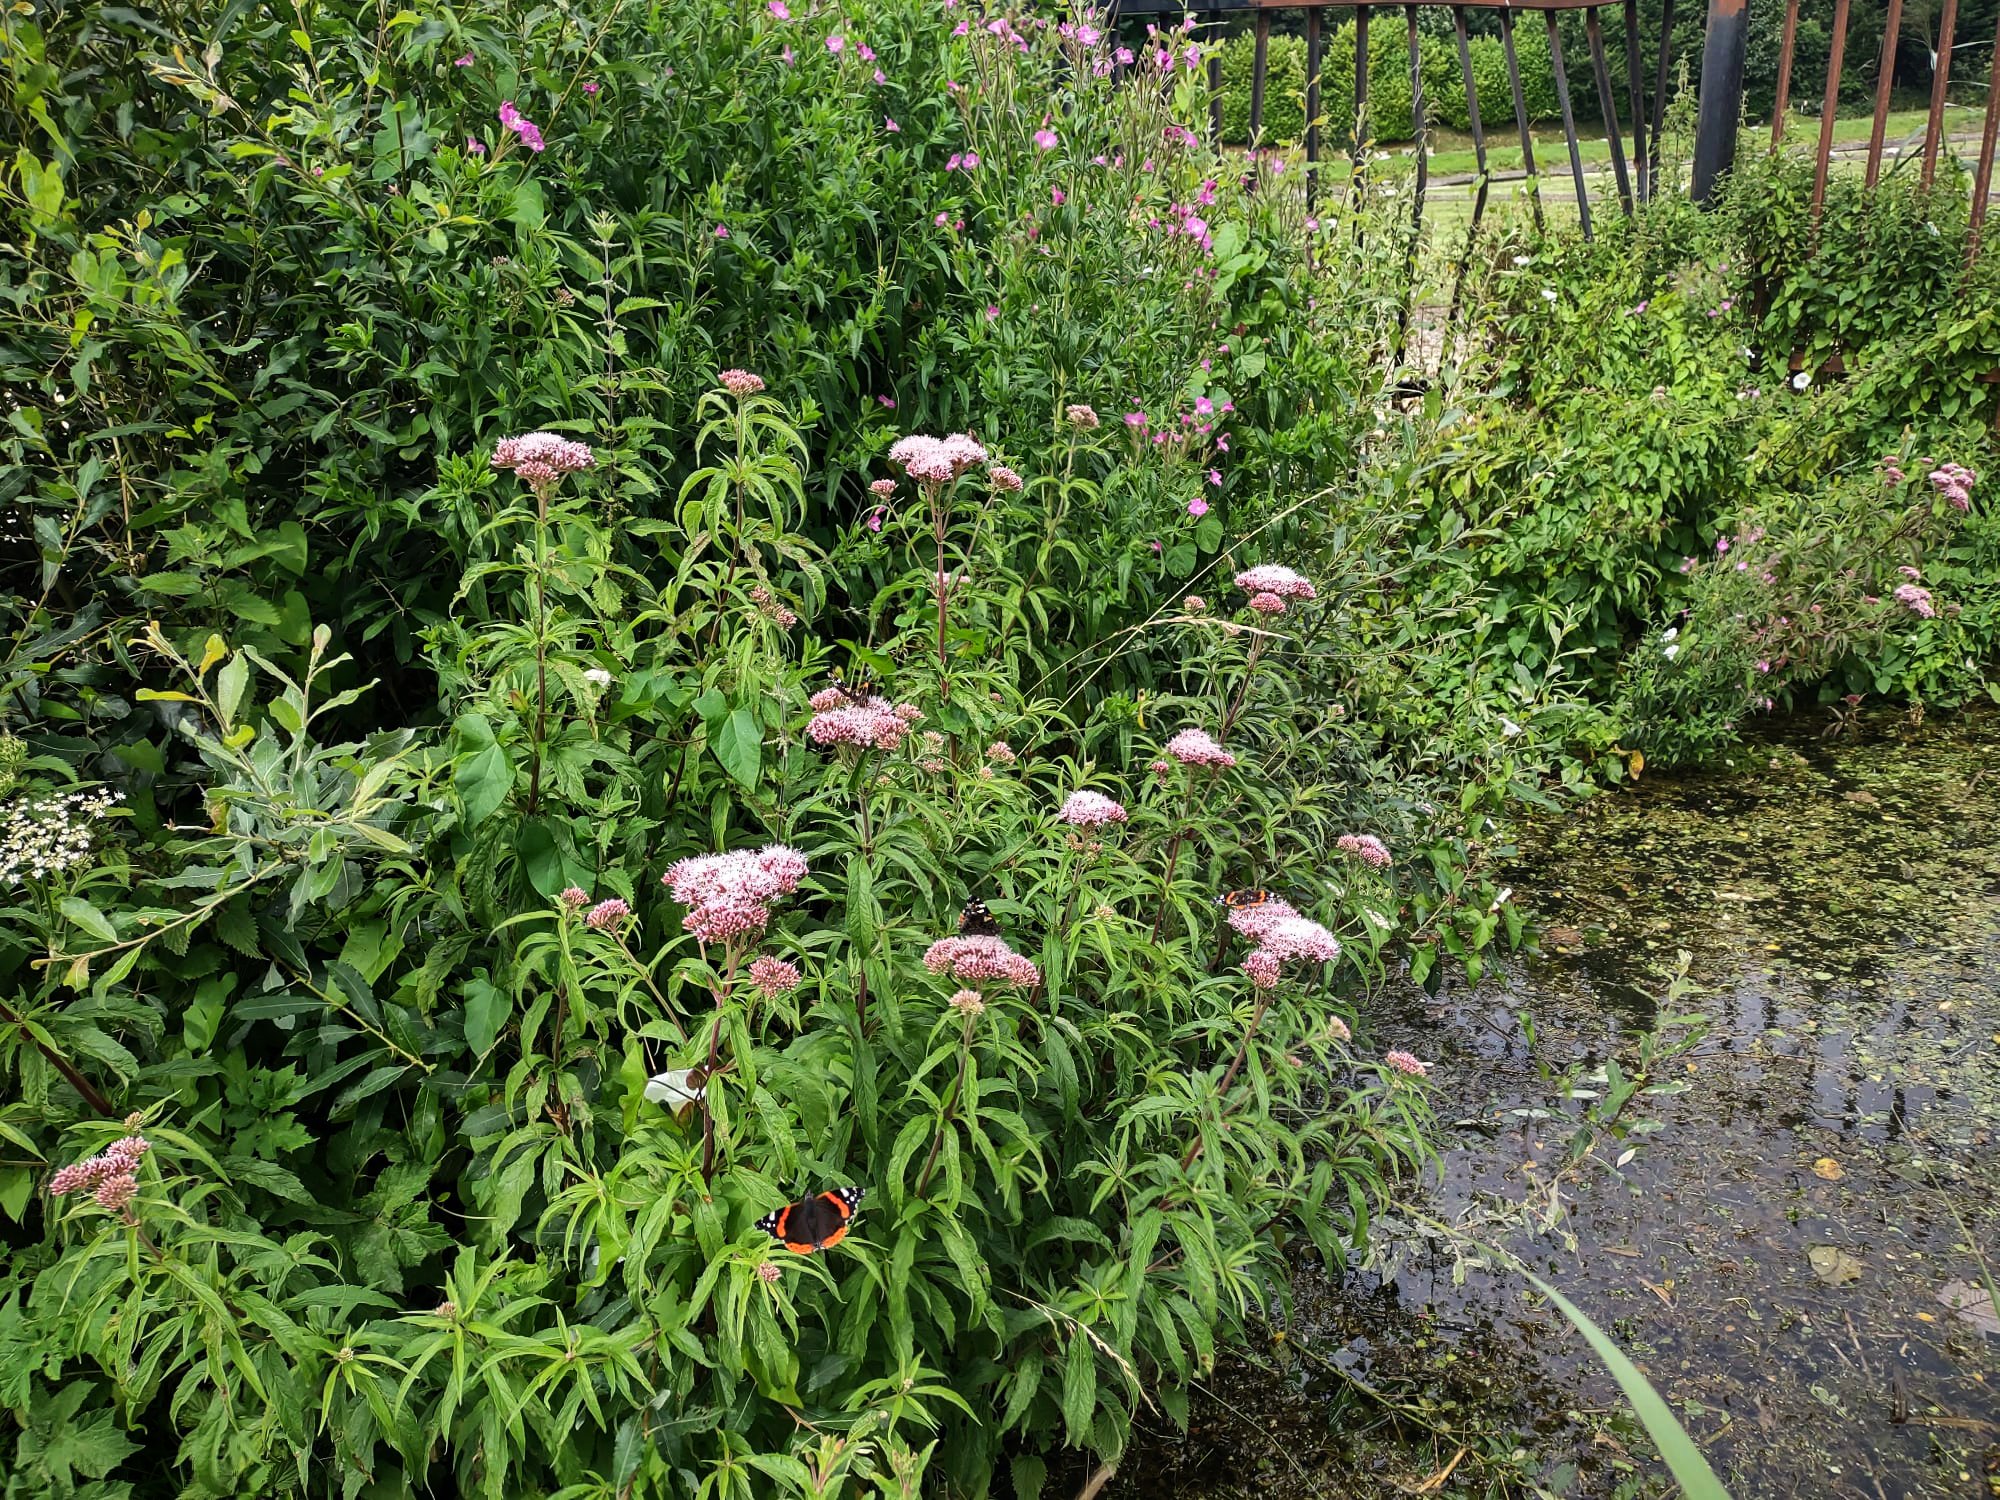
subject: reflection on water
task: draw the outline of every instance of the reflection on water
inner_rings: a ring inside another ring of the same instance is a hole
[[[1972,1244],[2000,1268],[2000,773],[1989,772],[2000,729],[1990,718],[1912,734],[1878,726],[1857,743],[1802,742],[1763,750],[1753,773],[1643,785],[1530,835],[1511,883],[1546,926],[1542,947],[1474,989],[1392,990],[1375,1004],[1378,1039],[1436,1058],[1440,1118],[1454,1123],[1432,1205],[1443,1217],[1547,1194],[1571,1126],[1533,1113],[1586,1107],[1552,1098],[1550,1077],[1632,1055],[1631,1033],[1653,1025],[1661,972],[1686,948],[1709,1029],[1671,1068],[1692,1087],[1626,1117],[1656,1122],[1623,1172],[1589,1171],[1567,1187],[1564,1236],[1515,1236],[1508,1243],[1616,1336],[1670,1400],[1738,1497],[2000,1495],[2000,1339],[1961,1307],[1980,1274]],[[1426,1251],[1382,1282],[1302,1273],[1296,1318],[1265,1372],[1233,1374],[1201,1419],[1213,1430],[1138,1456],[1149,1493],[1383,1495],[1406,1492],[1470,1451],[1430,1495],[1527,1493],[1530,1478],[1569,1496],[1651,1493],[1656,1481],[1605,1377],[1567,1325],[1508,1276],[1475,1271],[1456,1282],[1451,1259]],[[1532,1458],[1466,1439],[1510,1428]],[[1408,1408],[1387,1407],[1326,1367],[1334,1365]],[[1400,1448],[1370,1440],[1386,1419]]]

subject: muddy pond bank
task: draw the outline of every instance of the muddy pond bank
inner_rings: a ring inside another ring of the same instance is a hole
[[[1738,1500],[1748,1497],[1962,1497],[2000,1495],[2000,1335],[1972,1247],[2000,1267],[2000,720],[1990,713],[1920,730],[1886,719],[1837,742],[1802,736],[1749,749],[1733,773],[1649,782],[1529,831],[1509,880],[1541,925],[1539,951],[1510,958],[1478,986],[1390,987],[1371,1006],[1373,1040],[1434,1059],[1444,1160],[1417,1205],[1501,1241],[1609,1330],[1669,1400]],[[1186,1436],[1160,1430],[1136,1445],[1106,1496],[1644,1496],[1672,1492],[1614,1386],[1569,1325],[1513,1274],[1480,1266],[1409,1223],[1389,1226],[1387,1262],[1337,1277],[1303,1267],[1291,1316],[1256,1357],[1217,1370]],[[1605,1061],[1636,1071],[1647,1032],[1660,1041],[1646,1084],[1607,1128],[1579,1136],[1606,1099]],[[1682,950],[1693,990],[1670,1007],[1703,1020],[1664,1027],[1661,999]]]

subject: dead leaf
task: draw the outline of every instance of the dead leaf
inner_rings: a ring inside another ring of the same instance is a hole
[[[1552,926],[1545,929],[1545,934],[1551,942],[1560,945],[1572,945],[1581,941],[1583,935],[1579,928]]]
[[[1975,1328],[1988,1335],[2000,1336],[2000,1315],[1985,1287],[1964,1280],[1954,1280],[1940,1287],[1937,1300]]]
[[[1861,1279],[1864,1269],[1862,1261],[1847,1250],[1831,1245],[1809,1247],[1808,1260],[1812,1269],[1822,1282],[1833,1287],[1845,1286]]]
[[[1816,1176],[1827,1181],[1840,1181],[1844,1176],[1844,1171],[1838,1162],[1830,1157],[1823,1157],[1814,1162],[1812,1170]]]
[[[1866,790],[1850,790],[1842,794],[1843,800],[1852,803],[1871,806],[1879,805],[1879,799]]]

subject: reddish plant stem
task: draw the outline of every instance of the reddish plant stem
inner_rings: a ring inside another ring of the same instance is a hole
[[[716,1007],[708,1044],[705,1079],[713,1078],[717,1068],[720,1030],[726,1001],[740,955],[739,948],[732,942],[728,948],[726,969],[719,987],[711,991]],[[703,1128],[703,1161],[702,1174],[705,1183],[712,1181],[715,1155],[714,1120],[706,1081],[702,1092]]]
[[[72,1064],[58,1052],[34,1035],[20,1016],[4,1002],[0,1000],[0,1019],[18,1027],[31,1041],[57,1071],[95,1112],[107,1118],[119,1118],[118,1112],[109,1100]]]

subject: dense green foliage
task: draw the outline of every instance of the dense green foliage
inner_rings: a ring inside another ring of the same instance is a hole
[[[283,16],[196,0],[150,12],[89,1],[0,20],[16,154],[0,167],[0,363],[9,385],[0,557],[0,1141],[0,1387],[9,1495],[795,1495],[1040,1492],[1056,1448],[1117,1456],[1142,1406],[1184,1419],[1189,1385],[1285,1295],[1288,1252],[1342,1261],[1425,1151],[1423,1087],[1370,1043],[1367,997],[1388,975],[1476,977],[1523,924],[1493,876],[1511,806],[1655,758],[1711,754],[1758,708],[1866,692],[1944,704],[1981,689],[2000,619],[1990,507],[1931,481],[1927,461],[1984,467],[1997,351],[1987,273],[1964,282],[1957,192],[1835,201],[1813,256],[1795,166],[1748,164],[1719,216],[1670,201],[1597,239],[1482,239],[1440,384],[1418,403],[1395,396],[1414,275],[1400,190],[1334,223],[1307,219],[1295,176],[1203,147],[1203,70],[1179,32],[1118,75],[1096,27],[920,0],[877,0],[849,15],[734,0],[553,10],[500,0],[394,15],[342,0]],[[817,1254],[790,1253],[758,1223],[790,1200],[861,1189],[851,1234]],[[967,898],[990,901],[1008,949],[951,947]],[[1393,116],[1401,36],[1382,27],[1375,108]],[[1217,898],[1263,885],[1298,909],[1286,926]]]
[[[728,1],[572,14],[496,2],[418,14],[331,3],[291,17],[207,4],[10,14],[0,357],[13,393],[0,508],[32,548],[4,563],[4,838],[0,1339],[10,1495],[803,1494],[1037,1487],[1052,1446],[1118,1453],[1137,1405],[1176,1411],[1218,1347],[1283,1295],[1286,1241],[1338,1259],[1423,1148],[1421,1088],[1367,1049],[1358,997],[1403,942],[1468,961],[1520,924],[1482,873],[1515,764],[1405,761],[1393,710],[1351,690],[1337,567],[1246,604],[1232,577],[1253,562],[1313,564],[1319,520],[1300,500],[1350,469],[1370,419],[1360,384],[1395,334],[1395,260],[1330,249],[1308,268],[1294,200],[1249,195],[1195,144],[1195,89],[1122,88],[1096,67],[1108,45],[1036,23],[887,2],[850,21]],[[866,1192],[844,1244],[794,1256],[755,1223],[788,1199],[847,1186]],[[680,860],[777,845],[761,894],[711,924]],[[1305,913],[1260,968],[1213,898],[1265,882]],[[972,431],[991,459],[948,481],[883,458],[899,433]],[[942,949],[968,896],[990,899],[1019,960],[958,967]],[[885,700],[825,698],[830,667],[879,675]],[[1222,740],[1230,765],[1162,751],[1189,728]],[[1062,810],[1085,789],[1118,799],[1113,821]]]

